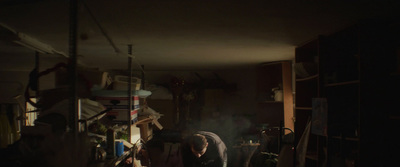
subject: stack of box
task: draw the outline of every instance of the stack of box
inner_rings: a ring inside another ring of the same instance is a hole
[[[114,121],[119,122],[124,122],[128,121],[128,113],[127,113],[129,106],[128,102],[129,98],[127,97],[104,97],[98,96],[97,98],[96,96],[96,101],[100,103],[106,107],[106,108],[110,108],[113,109],[106,114],[109,116],[115,116],[115,117]],[[131,117],[131,123],[135,123],[138,119],[138,112],[140,108],[139,101],[139,96],[135,95],[136,96],[132,96],[132,109],[130,113]]]

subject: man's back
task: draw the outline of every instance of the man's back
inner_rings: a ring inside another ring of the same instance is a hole
[[[227,160],[227,149],[224,143],[220,138],[219,136],[211,132],[201,131],[199,131],[194,134],[199,134],[205,136],[206,140],[207,138],[208,146],[206,152],[200,157],[199,158],[195,156],[194,155],[191,150],[191,147],[189,143],[189,137],[186,141],[183,146],[183,158],[184,166],[187,167],[195,167],[199,166],[206,167],[221,167],[226,166]]]

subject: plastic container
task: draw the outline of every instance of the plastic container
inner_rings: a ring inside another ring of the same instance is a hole
[[[124,154],[124,147],[123,142],[119,141],[117,141],[115,142],[116,156],[119,157]]]
[[[127,76],[116,75],[114,78],[113,85],[113,90],[128,90],[129,77]],[[140,78],[132,77],[131,89],[134,90],[140,90],[141,86],[141,80]]]

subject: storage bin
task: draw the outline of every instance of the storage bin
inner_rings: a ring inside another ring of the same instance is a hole
[[[127,76],[116,75],[114,78],[113,86],[113,90],[128,90],[129,77]],[[132,82],[131,86],[132,90],[140,90],[141,86],[141,79],[136,77],[132,77]]]

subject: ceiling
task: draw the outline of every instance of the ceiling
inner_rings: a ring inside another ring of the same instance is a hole
[[[132,45],[134,63],[133,68],[139,68],[142,64],[146,70],[206,70],[236,68],[252,66],[264,62],[294,59],[294,48],[318,35],[331,33],[366,18],[376,18],[395,17],[399,16],[400,3],[395,0],[357,1],[324,1],[312,0],[308,1],[288,0],[275,1],[271,0],[256,1],[222,0],[165,0],[159,1],[121,0],[117,1],[103,0],[87,0],[79,4],[77,11],[78,18],[77,51],[79,62],[88,67],[104,69],[128,69],[128,45]],[[51,46],[58,51],[63,52],[69,55],[69,48],[70,14],[69,1],[59,0],[0,0],[0,23],[8,26],[17,32],[21,32]],[[16,71],[21,70],[30,70],[34,67],[35,59],[35,52],[17,44],[4,37],[6,28],[0,29],[3,39],[0,43],[0,70]],[[44,66],[52,66],[66,57],[55,54],[41,54],[39,63]]]

